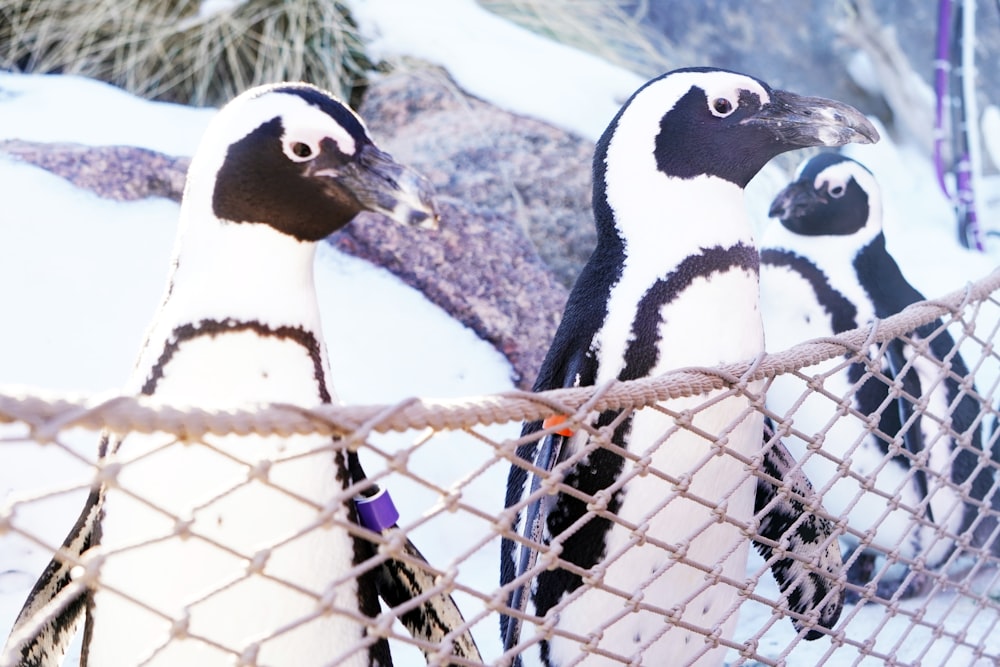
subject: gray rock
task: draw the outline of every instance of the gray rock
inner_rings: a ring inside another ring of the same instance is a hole
[[[466,205],[514,219],[534,241],[540,256],[563,284],[570,287],[594,246],[596,237],[591,212],[591,171],[594,143],[543,122],[513,114],[465,94],[442,70],[428,68],[398,73],[379,80],[370,87],[360,110],[374,136],[399,160],[419,170],[431,180],[439,196],[459,199]]]
[[[0,151],[18,159],[55,173],[83,189],[89,190],[102,197],[119,201],[132,201],[149,197],[165,197],[179,202],[182,194],[189,158],[171,156],[133,146],[103,146],[97,147],[74,144],[44,144],[14,140],[0,141]]]
[[[442,224],[433,244],[420,239],[416,232],[390,224],[377,216],[364,215],[333,237],[336,246],[390,269],[500,350],[510,360],[520,387],[530,388],[558,323],[567,297],[565,286],[571,284],[593,247],[595,235],[590,208],[590,172],[593,144],[545,123],[511,114],[464,94],[442,71],[423,69],[388,76],[370,86],[360,111],[379,143],[397,159],[416,168],[432,180],[442,212]]]
[[[508,359],[514,371],[513,379],[520,388],[529,389],[533,383],[561,316],[567,293],[546,268],[531,243],[511,218],[482,209],[466,208],[462,204],[446,199],[440,202],[441,226],[437,232],[405,228],[379,215],[363,213],[348,226],[333,235],[330,241],[339,249],[385,267],[490,343]],[[419,335],[419,323],[402,322],[401,326],[414,327],[414,335]]]

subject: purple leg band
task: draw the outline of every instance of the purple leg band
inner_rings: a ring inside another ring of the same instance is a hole
[[[373,497],[355,497],[354,501],[358,512],[359,524],[375,532],[381,532],[395,525],[399,518],[399,514],[388,492],[383,487]]]

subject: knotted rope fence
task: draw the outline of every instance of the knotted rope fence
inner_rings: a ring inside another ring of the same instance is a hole
[[[399,532],[377,534],[354,525],[339,526],[380,545],[369,567],[392,557],[406,559],[400,534],[411,538],[428,559],[434,594],[451,593],[465,620],[448,638],[470,631],[478,643],[483,662],[452,655],[449,643],[413,637],[395,620],[410,607],[385,608],[368,632],[390,638],[397,664],[501,665],[521,649],[559,634],[550,621],[529,619],[523,645],[503,655],[496,616],[506,610],[508,590],[497,589],[499,539],[512,536],[509,525],[519,507],[503,509],[506,470],[515,462],[521,423],[564,414],[573,428],[593,431],[594,441],[607,448],[615,425],[592,427],[595,413],[652,409],[672,417],[673,428],[702,432],[712,456],[736,456],[745,467],[747,478],[766,476],[759,457],[743,458],[724,443],[732,425],[717,433],[699,431],[699,413],[734,395],[771,419],[779,437],[801,440],[796,463],[809,477],[811,460],[836,471],[831,479],[812,479],[815,494],[802,497],[776,479],[780,493],[797,498],[808,511],[831,521],[846,546],[843,569],[832,580],[849,598],[839,620],[816,641],[803,640],[818,619],[795,612],[770,575],[769,565],[793,548],[788,541],[771,542],[776,554],[767,559],[752,555],[745,580],[728,582],[741,591],[735,609],[740,619],[733,637],[721,636],[717,627],[689,627],[678,608],[662,609],[639,591],[618,591],[594,572],[583,572],[585,587],[598,587],[621,600],[621,609],[594,610],[594,633],[567,638],[580,644],[580,656],[602,656],[612,664],[661,664],[638,643],[632,655],[614,653],[601,644],[602,632],[638,608],[663,615],[661,634],[679,628],[703,638],[706,647],[727,646],[731,665],[991,665],[1000,662],[998,562],[989,532],[1000,532],[993,492],[940,472],[961,455],[975,456],[975,475],[992,484],[1000,469],[994,456],[1000,358],[992,345],[1000,325],[1000,271],[940,299],[922,302],[872,325],[741,363],[715,368],[686,368],[650,379],[534,394],[519,391],[453,400],[410,399],[393,405],[353,406],[261,405],[226,411],[160,405],[146,397],[63,397],[36,392],[0,391],[0,465],[49,465],[59,473],[43,488],[11,492],[0,504],[0,554],[19,549],[35,552],[39,568],[57,550],[93,480],[105,473],[96,456],[97,433],[150,436],[163,448],[200,444],[219,452],[215,439],[229,436],[275,438],[317,435],[338,437],[337,447],[360,452],[371,482],[390,489],[400,509]],[[933,387],[949,379],[978,407],[972,426],[983,440],[978,449],[968,432],[955,429],[949,410],[957,409],[957,398],[942,409],[887,372],[883,359],[894,341],[910,342],[915,355],[936,365],[933,378],[921,365],[921,387]],[[882,412],[895,410],[898,396],[910,406],[900,421],[924,431],[925,453],[906,452],[900,434],[883,432],[879,417],[857,413],[847,395],[830,388],[829,376],[853,362],[866,370],[852,390],[871,380],[888,388]],[[685,497],[711,509],[712,521],[736,525],[747,539],[758,537],[759,518],[746,522],[726,516],[688,486],[688,479],[670,477],[650,464],[656,445],[646,452],[617,452],[630,463],[630,474],[660,476],[667,496]],[[842,457],[828,447],[834,427],[851,420],[865,425],[864,436],[880,438],[886,459],[872,470],[858,469],[859,443]],[[637,546],[652,544],[710,579],[717,564],[686,561],[686,547],[696,534],[665,545],[631,524]],[[906,459],[905,480],[920,474],[926,498],[914,500],[877,482],[883,470]],[[765,402],[765,391],[780,377],[800,380],[803,394],[788,412],[776,413]],[[949,331],[969,370],[963,378],[929,352],[928,338]],[[902,512],[933,537],[925,550],[912,548],[916,527],[893,544],[884,527]],[[978,510],[976,522],[955,528],[939,501],[950,491]],[[832,417],[821,431],[802,430],[795,410],[822,402]],[[607,497],[586,498],[594,514],[625,525],[608,508]],[[565,468],[544,482],[541,494],[575,491],[563,483]],[[542,553],[537,567],[575,568],[555,551]],[[833,507],[833,499],[846,481],[858,487],[857,495]],[[901,568],[905,574],[898,590],[883,587]],[[857,521],[875,499],[884,511]],[[864,571],[864,553],[878,553],[877,564]],[[57,506],[66,525],[45,523]],[[245,646],[221,648],[246,660]],[[233,466],[253,472],[254,464],[234,459]],[[940,321],[926,337],[911,332]],[[258,474],[258,479],[283,491],[281,483]],[[791,554],[815,572],[816,561]],[[27,585],[7,595],[23,601]],[[253,563],[252,552],[235,555]]]

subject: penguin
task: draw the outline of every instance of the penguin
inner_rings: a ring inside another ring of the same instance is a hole
[[[850,355],[811,366],[804,373],[822,378],[823,393],[808,392],[804,379],[788,374],[776,377],[767,392],[767,407],[805,438],[822,434],[822,450],[831,458],[807,453],[807,441],[790,434],[784,441],[821,493],[826,510],[847,520],[849,529],[843,538],[854,554],[849,560],[848,583],[864,586],[874,577],[876,554],[895,552],[903,564],[921,560],[919,571],[904,567],[880,573],[874,592],[883,599],[912,597],[928,590],[934,578],[922,572],[942,566],[955,549],[958,537],[968,533],[972,546],[988,545],[997,526],[996,511],[1000,495],[994,491],[996,464],[986,452],[974,389],[963,386],[970,373],[952,337],[939,319],[881,347],[873,346],[860,362]],[[778,219],[766,227],[761,244],[761,300],[768,350],[779,351],[810,339],[835,335],[892,315],[925,297],[907,281],[887,247],[882,225],[882,194],[874,175],[861,163],[835,152],[823,152],[801,163],[792,182],[774,198],[768,216]],[[872,369],[901,386],[904,395],[894,396],[886,380],[870,375]],[[848,402],[852,411],[841,416],[837,398]],[[958,487],[967,484],[971,503],[963,498]],[[838,464],[849,459],[850,473],[845,475]],[[862,544],[862,537],[871,530],[871,542]],[[915,402],[926,402],[925,410],[918,410]],[[874,433],[865,422],[878,424]]]
[[[581,425],[527,422],[508,479],[505,504],[522,552],[509,537],[501,545],[501,584],[509,602],[500,622],[506,656],[516,664],[568,665],[659,664],[668,656],[672,665],[721,665],[736,624],[757,491],[746,462],[761,454],[763,417],[747,396],[717,390],[708,395],[672,399],[635,412],[611,410],[592,415]],[[763,330],[758,307],[758,253],[743,200],[744,187],[771,158],[798,147],[877,141],[878,133],[864,116],[848,105],[774,89],[755,77],[716,68],[687,68],[669,72],[644,84],[621,108],[596,145],[593,167],[593,209],[599,240],[576,282],[533,389],[539,391],[645,378],[681,367],[712,366],[749,360],[764,352]],[[540,493],[540,475],[529,481],[529,469],[548,471],[560,482],[550,494]],[[535,635],[520,641],[520,628],[534,628]],[[747,388],[751,395],[764,387],[756,381]]]
[[[83,615],[86,619],[81,664],[94,666],[259,664],[387,667],[393,663],[384,631],[372,631],[382,597],[390,607],[424,596],[400,617],[412,633],[426,642],[441,642],[463,620],[449,595],[423,591],[434,579],[413,544],[402,539],[404,556],[378,557],[374,534],[394,529],[395,516],[388,516],[379,492],[366,480],[357,455],[322,435],[209,434],[196,440],[162,434],[103,437],[97,479],[78,522],[29,595],[4,650],[10,665],[59,665]],[[254,87],[231,101],[213,119],[191,162],[181,205],[179,229],[164,297],[147,333],[125,393],[168,404],[223,410],[258,402],[309,406],[336,402],[314,287],[313,260],[317,243],[367,209],[407,225],[434,229],[438,220],[427,181],[377,147],[359,115],[327,92],[302,82]],[[468,632],[456,631],[451,648],[455,656],[480,658]],[[362,504],[374,523],[358,524]]]

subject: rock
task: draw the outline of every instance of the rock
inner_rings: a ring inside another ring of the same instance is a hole
[[[363,213],[348,226],[333,235],[330,241],[339,249],[387,268],[498,349],[510,362],[514,371],[513,379],[520,388],[529,389],[533,383],[561,316],[568,292],[546,268],[531,243],[512,219],[490,211],[466,207],[457,201],[445,199],[440,202],[441,228],[436,232],[406,228],[375,214]]]
[[[596,237],[591,212],[591,179],[593,143],[542,122],[509,113],[465,94],[440,70],[424,68],[396,73],[371,83],[360,111],[378,142],[397,159],[417,169],[432,181],[442,213],[442,224],[433,244],[425,242],[421,234],[392,224],[375,215],[364,215],[333,237],[338,247],[390,269],[500,350],[511,361],[519,387],[530,388],[559,321],[570,285],[593,249]]]
[[[102,197],[119,201],[132,201],[149,197],[165,197],[177,201],[181,200],[189,158],[171,156],[133,146],[105,146],[97,147],[74,144],[42,144],[17,140],[0,141],[0,151],[59,175],[82,189],[89,190]]]
[[[400,72],[376,81],[369,87],[360,111],[372,133],[397,159],[418,169],[430,179],[440,197],[452,197],[470,207],[506,216],[516,221],[534,242],[540,256],[564,285],[571,286],[597,241],[591,210],[591,171],[594,143],[543,122],[510,113],[463,93],[443,70],[424,68]]]

